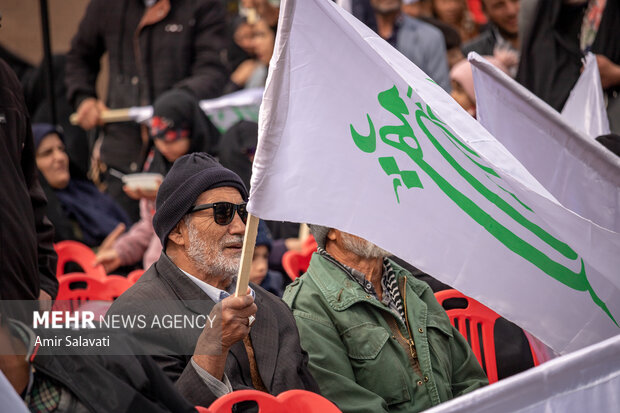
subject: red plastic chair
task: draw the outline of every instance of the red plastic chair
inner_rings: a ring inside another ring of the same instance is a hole
[[[58,256],[57,271],[56,276],[60,277],[65,275],[65,265],[70,262],[74,262],[79,265],[86,274],[93,278],[106,278],[106,273],[104,267],[101,265],[93,266],[96,256],[94,252],[87,246],[76,241],[65,240],[53,245],[56,251]]]
[[[302,250],[305,251],[309,250],[316,251],[318,246],[317,242],[312,234],[310,234],[303,242],[302,246]]]
[[[119,296],[130,287],[134,283],[124,277],[113,275],[101,278],[94,278],[84,273],[70,273],[62,276],[59,280],[59,288],[54,309],[57,310],[74,311],[85,303],[92,300],[103,301],[112,301]]]
[[[303,252],[295,251],[288,251],[283,255],[282,260],[282,265],[284,269],[287,274],[293,281],[304,273],[308,269],[310,262],[312,254],[315,251],[309,249]]]
[[[312,392],[303,390],[289,390],[278,395],[277,398],[285,408],[284,411],[288,412],[311,413],[315,412],[320,413],[342,413],[338,407],[330,401],[322,396]]]
[[[245,401],[253,401],[257,403],[259,413],[312,413],[316,412],[323,413],[342,413],[332,402],[317,394],[303,390],[292,390],[282,393],[276,397],[267,393],[256,390],[239,390],[221,397],[211,404],[209,408],[211,413],[231,413],[234,404]]]
[[[471,347],[473,352],[481,366],[485,367],[486,372],[490,383],[498,381],[494,334],[494,326],[496,321],[500,316],[492,310],[473,299],[464,295],[458,291],[453,289],[449,289],[434,293],[438,301],[442,306],[445,300],[456,298],[467,300],[467,307],[445,310],[453,326],[457,327],[459,331],[467,340]],[[530,348],[535,366],[539,364],[535,354],[530,344]],[[480,343],[478,331],[481,332],[482,343]],[[483,361],[481,347],[484,352],[484,359]]]
[[[145,271],[144,269],[138,269],[133,271],[132,271],[128,274],[127,279],[128,279],[134,283],[142,276]]]
[[[111,296],[105,292],[105,285],[102,278],[95,278],[83,273],[68,273],[59,278],[59,288],[53,310],[70,311],[75,311],[83,304],[91,300],[98,300],[105,301],[112,300]]]
[[[312,254],[317,250],[318,245],[313,236],[309,235],[304,241],[302,245],[302,251],[287,251],[282,258],[282,266],[289,277],[293,281],[304,273],[309,266]]]

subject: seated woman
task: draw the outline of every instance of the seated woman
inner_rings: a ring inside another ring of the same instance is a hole
[[[154,145],[145,162],[144,172],[156,172],[165,176],[176,159],[188,153],[197,152],[207,152],[213,154],[219,139],[219,133],[200,108],[197,101],[191,93],[182,89],[173,89],[161,95],[155,102],[153,108],[153,116],[149,122],[149,130]],[[102,246],[97,254],[96,263],[101,263],[108,273],[122,266],[129,266],[142,261],[144,270],[158,260],[162,250],[161,243],[152,226],[152,218],[155,212],[155,202],[157,190],[147,192],[131,190],[125,187],[125,191],[131,198],[140,200],[140,219],[128,232],[112,242]]]
[[[39,123],[33,125],[33,132],[36,154],[36,163],[40,173],[41,182],[48,200],[47,215],[54,225],[55,229],[55,242],[66,240],[75,240],[92,247],[98,246],[119,224],[130,225],[130,221],[126,213],[108,196],[100,192],[91,181],[77,176],[73,177],[68,156],[65,150],[62,132],[51,124]]]

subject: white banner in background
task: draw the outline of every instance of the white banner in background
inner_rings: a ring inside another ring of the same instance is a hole
[[[201,108],[222,134],[236,123],[242,120],[247,120],[256,122],[258,119],[258,112],[263,93],[264,88],[251,88],[253,89],[242,90],[213,99],[203,100],[199,102]],[[129,116],[136,122],[144,122],[150,119],[153,115],[153,106],[129,107]]]
[[[561,114],[565,121],[574,128],[586,133],[592,138],[610,133],[609,122],[606,109],[601,81],[596,58],[592,53],[588,53],[586,57],[585,67],[577,82],[573,88],[561,112]]]
[[[469,59],[472,67],[477,100],[477,116],[481,124],[511,152],[528,170],[564,207],[612,231],[620,232],[620,159],[593,139],[569,125],[559,113],[532,93],[475,53],[470,53]]]
[[[435,277],[482,302],[541,339],[559,353],[574,350],[618,334],[620,315],[620,235],[596,226],[559,205],[522,165],[428,76],[358,20],[329,0],[286,0],[282,2],[275,48],[259,118],[259,142],[254,162],[249,210],[260,218],[321,224],[361,236],[388,250]]]

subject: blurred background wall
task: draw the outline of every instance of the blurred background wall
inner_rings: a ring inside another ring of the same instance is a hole
[[[39,0],[0,0],[0,13],[2,17],[0,31],[0,46],[6,49],[34,66],[41,64],[43,57],[42,37]],[[52,54],[66,53],[69,49],[71,39],[77,31],[78,26],[88,4],[89,0],[48,0],[48,6]],[[105,56],[102,60],[102,73],[98,80],[98,89],[103,98],[107,76],[107,64]]]
[[[42,38],[39,0],[0,0],[0,12],[2,16],[2,26],[0,30],[0,44],[8,50],[34,65],[38,65],[43,57]],[[77,30],[78,24],[84,13],[89,0],[48,0],[49,17],[51,30],[52,53],[65,53],[69,50],[70,41]]]

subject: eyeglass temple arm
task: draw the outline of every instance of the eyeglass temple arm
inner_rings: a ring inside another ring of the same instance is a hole
[[[192,213],[197,212],[208,209],[212,208],[218,203],[208,203],[210,204],[205,204],[196,206],[191,208],[188,212],[188,213]],[[239,211],[239,205],[247,205],[247,203],[243,203],[238,205],[232,204],[236,206],[236,211]]]
[[[197,212],[208,209],[213,207],[215,205],[212,203],[208,204],[199,205],[194,207],[192,207],[189,211],[189,213]]]

